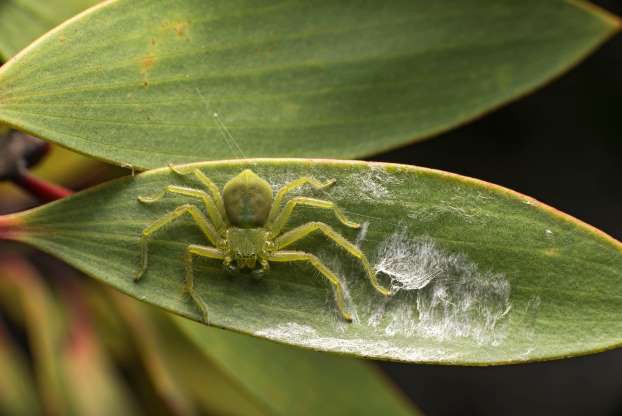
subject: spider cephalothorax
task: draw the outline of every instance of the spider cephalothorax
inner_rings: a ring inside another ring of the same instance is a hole
[[[242,272],[260,276],[269,271],[269,262],[308,262],[320,272],[335,288],[337,305],[344,319],[351,321],[351,316],[345,308],[343,288],[339,278],[314,255],[306,252],[283,249],[318,230],[349,253],[360,260],[374,288],[385,296],[389,295],[389,291],[380,285],[366,257],[358,248],[327,224],[319,222],[309,222],[284,233],[281,233],[296,205],[301,205],[332,210],[340,221],[348,227],[358,228],[359,224],[350,221],[332,201],[299,196],[291,198],[283,205],[284,197],[290,192],[307,184],[316,189],[322,189],[334,184],[334,179],[323,183],[312,177],[301,177],[283,186],[274,197],[270,184],[250,170],[246,169],[226,183],[221,194],[217,186],[199,170],[181,171],[171,166],[172,171],[183,175],[191,173],[210,191],[172,185],[167,186],[164,191],[153,197],[139,197],[139,202],[150,203],[158,201],[168,192],[202,200],[208,217],[195,205],[184,204],[155,221],[143,230],[141,238],[141,267],[134,280],[139,280],[147,268],[148,261],[147,240],[157,230],[185,214],[189,214],[213,246],[190,244],[185,249],[186,289],[201,311],[207,321],[207,306],[194,289],[193,256],[199,256],[222,260],[226,270],[230,272]]]

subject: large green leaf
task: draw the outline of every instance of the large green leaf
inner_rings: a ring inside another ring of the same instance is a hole
[[[174,366],[179,386],[185,390],[192,397],[205,413],[218,415],[222,414],[231,415],[255,416],[272,414],[265,405],[264,398],[255,396],[241,385],[238,380],[224,371],[220,358],[216,356],[207,356],[177,328],[173,325],[171,315],[160,311],[156,314],[156,308],[152,307],[145,317],[156,322],[159,330],[163,336],[162,348],[167,360]],[[287,390],[287,385],[279,385],[275,382],[272,389]],[[244,357],[243,361],[247,362],[252,358]],[[254,379],[246,379],[248,383],[253,383]]]
[[[294,247],[315,253],[342,278],[349,294],[346,307],[355,315],[354,323],[346,323],[337,312],[329,285],[311,267],[301,264],[274,264],[268,275],[259,280],[244,275],[232,277],[224,272],[220,261],[196,260],[197,291],[208,304],[210,324],[310,348],[400,361],[477,364],[539,360],[586,353],[618,346],[622,337],[622,256],[620,243],[592,228],[531,199],[493,185],[447,173],[408,166],[345,161],[271,160],[210,162],[197,165],[220,186],[247,166],[276,186],[305,174],[323,179],[336,178],[336,185],[325,191],[302,190],[304,194],[335,200],[362,227],[356,231],[339,224],[329,211],[307,208],[297,209],[290,226],[313,220],[325,221],[363,249],[385,286],[391,285],[396,293],[387,299],[372,289],[358,262],[321,236],[313,236]],[[190,220],[183,218],[154,235],[150,244],[150,264],[142,280],[135,284],[132,279],[139,267],[139,235],[148,224],[181,204],[194,201],[186,197],[169,195],[151,206],[138,202],[136,197],[155,194],[171,183],[199,186],[191,177],[178,175],[165,168],[121,179],[33,210],[0,219],[0,237],[26,242],[54,255],[130,295],[199,321],[201,316],[195,304],[184,293],[183,255],[186,244],[207,242]]]
[[[1,0],[0,5],[0,57],[8,59],[35,39],[65,20],[95,4],[98,0]]]
[[[360,157],[428,136],[460,124],[529,91],[567,69],[619,28],[619,20],[579,1],[468,0],[449,4],[424,0],[374,1],[353,0],[292,2],[240,0],[112,0],[51,31],[0,70],[0,121],[84,153],[141,169],[174,163],[248,156]]]

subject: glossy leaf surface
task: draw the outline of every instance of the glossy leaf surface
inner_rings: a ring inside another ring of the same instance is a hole
[[[325,221],[354,243],[368,256],[383,285],[392,287],[394,294],[387,299],[372,289],[358,261],[318,234],[291,246],[314,253],[340,276],[347,291],[347,309],[355,316],[354,323],[345,323],[337,311],[332,290],[314,269],[304,264],[274,264],[268,275],[258,280],[247,275],[231,276],[224,272],[221,261],[195,260],[197,292],[208,304],[210,324],[304,347],[384,359],[418,362],[478,364],[538,360],[586,353],[614,347],[620,343],[622,254],[620,243],[593,228],[529,198],[500,187],[448,173],[400,165],[355,162],[288,159],[241,162],[213,162],[196,165],[220,187],[248,166],[276,188],[303,175],[313,175],[321,180],[336,179],[336,185],[324,191],[301,189],[301,194],[335,201],[361,228],[354,230],[339,224],[330,211],[298,207],[288,227],[311,221]],[[208,244],[189,218],[182,218],[152,236],[148,270],[137,284],[132,279],[139,267],[139,237],[146,226],[183,203],[201,203],[188,197],[169,195],[151,206],[138,202],[137,197],[156,194],[170,184],[201,187],[192,177],[180,176],[165,168],[112,182],[46,206],[0,219],[0,237],[29,243],[60,258],[91,275],[135,297],[199,321],[201,316],[196,306],[184,292],[183,250],[189,243]]]
[[[376,1],[355,0],[294,2],[237,0],[115,0],[106,2],[50,32],[0,70],[0,121],[89,155],[136,168],[151,168],[173,163],[245,157],[281,156],[353,158],[376,153],[452,128],[525,93],[565,71],[620,27],[617,19],[583,2],[545,1],[464,1],[450,5],[422,0]]]

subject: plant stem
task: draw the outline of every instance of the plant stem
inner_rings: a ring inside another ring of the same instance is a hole
[[[72,194],[72,191],[63,187],[46,181],[33,175],[27,171],[23,171],[11,179],[15,184],[33,195],[43,202],[48,202],[63,198]]]

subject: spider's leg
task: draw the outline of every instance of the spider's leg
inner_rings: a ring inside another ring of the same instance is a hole
[[[272,221],[280,209],[281,203],[286,194],[296,189],[308,184],[317,190],[323,189],[332,185],[337,181],[335,179],[331,179],[323,183],[313,177],[308,176],[304,176],[288,183],[279,189],[275,197],[268,217],[269,221]]]
[[[220,246],[222,241],[215,228],[205,217],[197,207],[189,204],[185,204],[178,207],[174,210],[166,214],[155,221],[143,230],[140,240],[141,250],[141,268],[134,277],[135,281],[139,280],[142,276],[147,268],[148,260],[148,253],[147,246],[148,238],[155,232],[162,227],[172,222],[186,213],[190,214],[196,224],[210,241],[215,246]]]
[[[178,168],[171,164],[168,164],[169,168],[175,173],[183,176],[191,174],[205,186],[209,190],[216,205],[222,217],[222,218],[226,218],[226,214],[223,201],[222,196],[219,189],[212,180],[208,177],[200,170],[196,168],[191,169],[186,171]]]
[[[192,299],[199,308],[205,322],[207,323],[207,306],[195,290],[194,285],[194,277],[192,261],[193,261],[193,255],[216,259],[224,260],[225,254],[221,251],[213,247],[209,247],[197,245],[189,245],[186,249],[186,253],[184,261],[186,270],[185,287],[186,292],[190,295]]]
[[[359,228],[360,224],[354,222],[349,220],[338,206],[334,202],[325,200],[305,197],[296,197],[289,200],[272,223],[268,225],[274,235],[278,235],[289,219],[296,205],[303,205],[312,207],[332,210],[337,218],[345,225],[352,228]]]
[[[162,192],[151,197],[139,196],[138,199],[140,202],[150,204],[158,201],[165,196],[167,192],[200,199],[203,201],[210,218],[218,230],[223,230],[226,226],[223,217],[214,201],[205,191],[191,188],[172,185],[168,185]]]
[[[275,239],[276,250],[280,250],[318,230],[322,232],[326,237],[330,239],[360,261],[367,274],[372,286],[379,292],[385,296],[389,295],[390,291],[380,285],[377,279],[376,274],[372,268],[365,254],[357,247],[328,225],[320,222],[311,222],[295,228],[283,234]]]
[[[300,251],[291,251],[285,250],[273,252],[269,257],[268,260],[274,262],[290,262],[303,261],[308,262],[320,272],[334,287],[336,296],[336,303],[341,314],[346,321],[352,321],[352,318],[349,312],[347,312],[345,305],[343,287],[337,275],[333,272],[316,257],[312,254]]]

